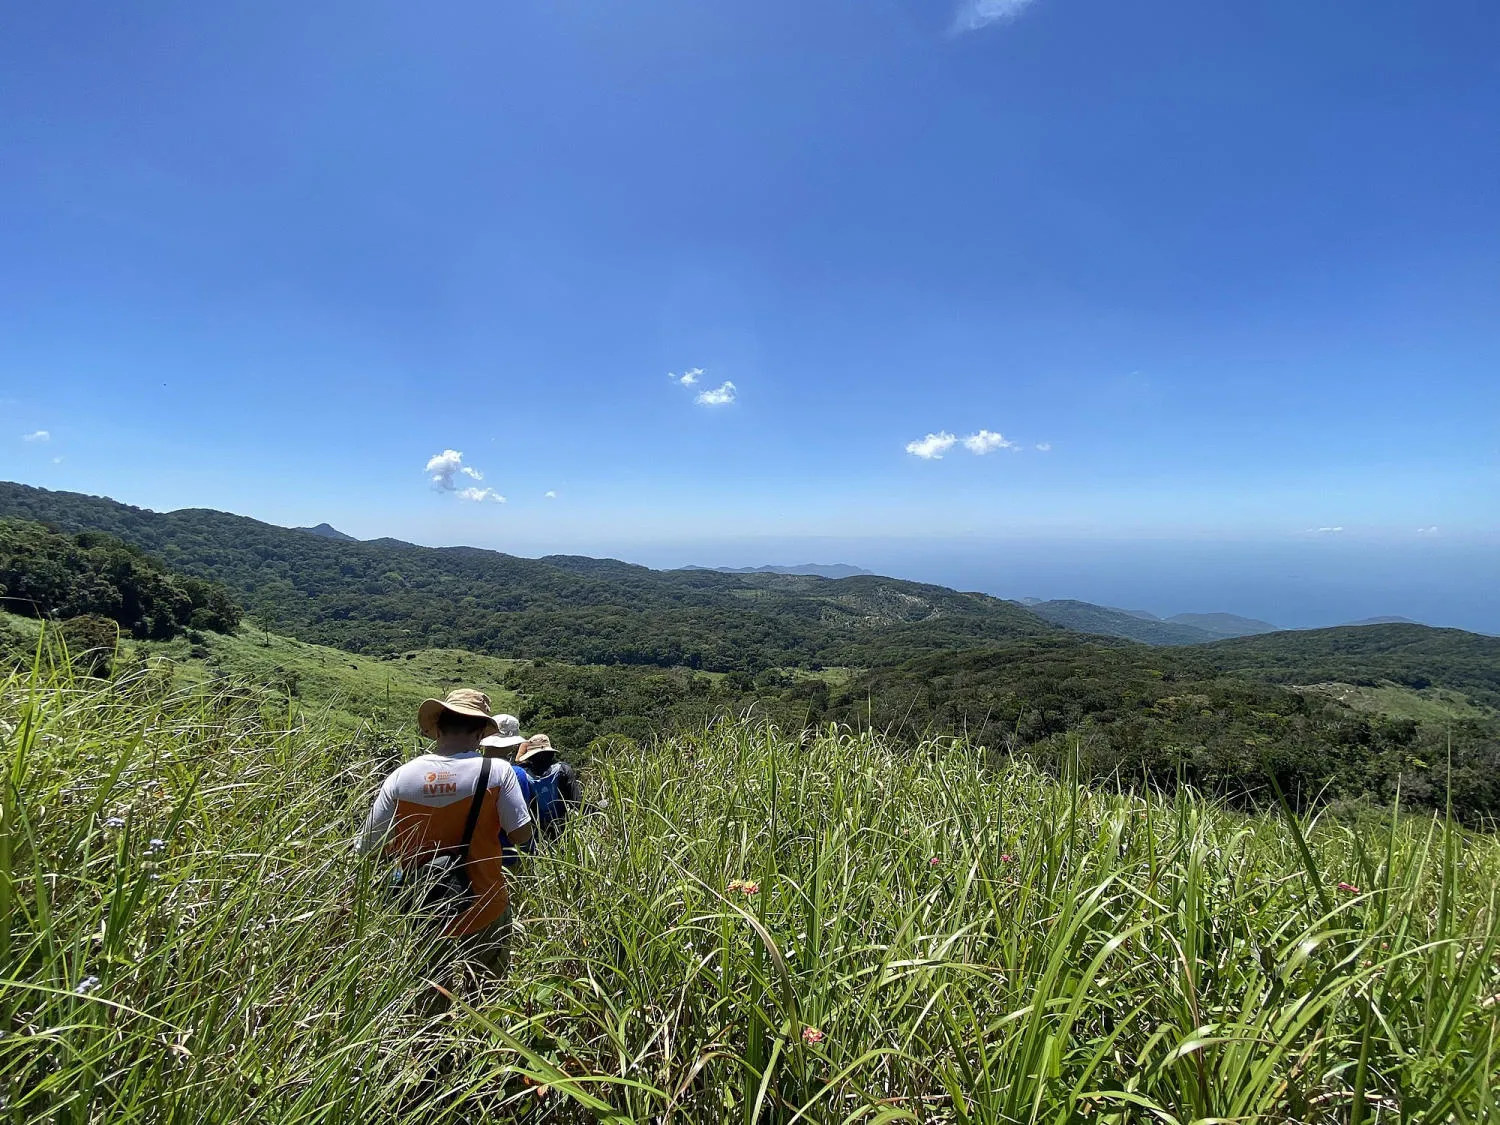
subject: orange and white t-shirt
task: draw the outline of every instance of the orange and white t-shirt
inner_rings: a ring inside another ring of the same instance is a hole
[[[459,850],[481,770],[481,754],[478,750],[444,753],[440,742],[433,750],[402,765],[385,779],[355,846],[358,854],[367,855],[379,849],[408,868],[444,852]],[[477,932],[497,920],[509,904],[502,863],[501,832],[512,833],[532,820],[513,770],[504,759],[491,759],[487,788],[470,846],[467,871],[474,898],[469,907],[445,928],[445,935],[460,936]]]

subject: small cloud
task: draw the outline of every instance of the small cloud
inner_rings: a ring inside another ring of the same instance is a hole
[[[1051,451],[1052,447],[1051,442],[1040,442],[1035,445],[1036,450],[1044,453]]]
[[[1416,534],[1423,536],[1435,536],[1439,534],[1439,529],[1435,524],[1434,526],[1420,527],[1416,529]]]
[[[952,31],[956,33],[973,32],[994,23],[1014,19],[1030,6],[1033,0],[960,0],[953,20]]]
[[[544,493],[544,498],[549,499],[556,499],[558,495],[555,490],[549,490]]]
[[[21,441],[29,443],[44,443],[50,441],[51,437],[50,432],[45,430],[38,430],[31,433],[22,435]]]
[[[61,464],[64,460],[64,456],[55,456],[52,460],[52,464]]]
[[[453,478],[462,466],[463,454],[459,451],[448,449],[430,458],[424,470],[431,474],[434,486],[441,491],[452,491],[455,487]]]
[[[459,471],[463,474],[477,481],[482,481],[484,478],[482,472],[477,469],[467,466],[462,466]]]
[[[505,497],[499,494],[492,488],[481,488],[469,487],[458,490],[456,494],[460,500],[479,503],[489,501],[503,504],[507,502]]]
[[[699,393],[695,400],[699,405],[708,406],[721,406],[731,404],[736,401],[736,388],[734,383],[730,381],[725,381],[717,388]]]
[[[946,431],[930,433],[923,438],[909,442],[904,448],[907,453],[922,459],[940,459],[959,441],[955,435]]]
[[[1006,439],[999,433],[982,429],[977,432],[962,439],[962,443],[967,450],[973,454],[982,456],[1000,449],[1013,448],[1019,451],[1019,447]]]
[[[1341,526],[1325,526],[1312,529],[1315,533],[1322,534],[1331,534],[1342,533],[1345,529]]]
[[[690,387],[698,382],[700,376],[704,375],[704,369],[700,368],[687,369],[681,376],[671,372],[667,373],[669,379],[682,385]]]

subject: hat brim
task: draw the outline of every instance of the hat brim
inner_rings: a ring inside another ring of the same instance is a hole
[[[481,746],[489,748],[502,749],[510,749],[523,743],[525,739],[521,736],[504,736],[497,733],[488,736],[481,740]]]
[[[498,732],[498,728],[493,717],[482,709],[466,707],[435,699],[426,699],[420,705],[417,718],[419,729],[425,737],[435,740],[441,736],[437,726],[438,718],[444,711],[463,716],[484,719],[488,724],[489,731],[493,734]]]
[[[534,761],[545,760],[549,755],[556,756],[561,754],[556,746],[547,745],[524,749],[516,755],[516,764],[523,764]]]

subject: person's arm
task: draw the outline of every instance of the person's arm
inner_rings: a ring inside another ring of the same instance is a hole
[[[500,829],[506,840],[518,850],[526,848],[534,838],[534,826],[513,767],[509,763],[501,762],[496,789],[496,807]]]
[[[563,762],[559,774],[559,792],[567,804],[575,807],[581,804],[582,798],[581,785],[576,771],[570,764]]]
[[[360,856],[367,856],[378,851],[383,845],[392,825],[397,805],[391,778],[387,778],[377,795],[366,821],[354,844],[355,853]]]

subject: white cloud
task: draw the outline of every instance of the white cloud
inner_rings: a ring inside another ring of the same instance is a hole
[[[1051,451],[1052,447],[1050,442],[1041,442],[1036,444],[1035,449],[1041,452],[1047,452]]]
[[[923,438],[909,442],[904,448],[907,453],[923,459],[939,459],[955,445],[958,440],[955,435],[946,431],[930,433]]]
[[[505,497],[499,494],[492,488],[482,488],[468,487],[457,491],[456,495],[463,500],[473,502],[480,502],[491,501],[502,504],[507,502]]]
[[[1435,536],[1439,534],[1439,529],[1435,524],[1434,526],[1422,527],[1416,529],[1416,534],[1424,536]]]
[[[1345,529],[1341,526],[1327,526],[1314,529],[1317,533],[1326,534],[1342,533]]]
[[[969,452],[982,456],[1000,449],[1011,448],[1019,449],[1014,443],[1004,438],[1000,433],[982,429],[962,439],[962,443]]]
[[[993,23],[1014,19],[1030,6],[1033,0],[960,0],[954,16],[952,30],[956,33],[975,31]]]
[[[64,456],[57,456],[52,459],[52,464],[61,464],[64,460]]]
[[[44,443],[50,441],[51,436],[49,431],[43,430],[38,430],[28,434],[22,435],[21,441],[32,443]]]
[[[699,405],[708,406],[719,406],[731,404],[736,401],[736,388],[734,383],[730,381],[725,381],[717,388],[699,393],[695,400]]]
[[[457,450],[448,449],[430,458],[424,470],[432,475],[432,481],[435,487],[443,491],[452,491],[455,487],[453,478],[462,466],[463,454]]]
[[[454,493],[465,500],[478,502],[492,500],[503,503],[505,498],[489,488],[467,487],[459,490],[456,478],[461,475],[475,481],[483,481],[484,475],[479,469],[464,464],[462,452],[450,449],[444,451],[431,457],[424,467],[436,491]]]
[[[700,376],[704,375],[704,369],[700,368],[692,368],[687,370],[680,376],[672,372],[668,372],[668,378],[673,381],[681,385],[690,387],[698,382]]]
[[[544,498],[551,499],[556,499],[558,495],[555,490],[549,490],[544,493]]]

